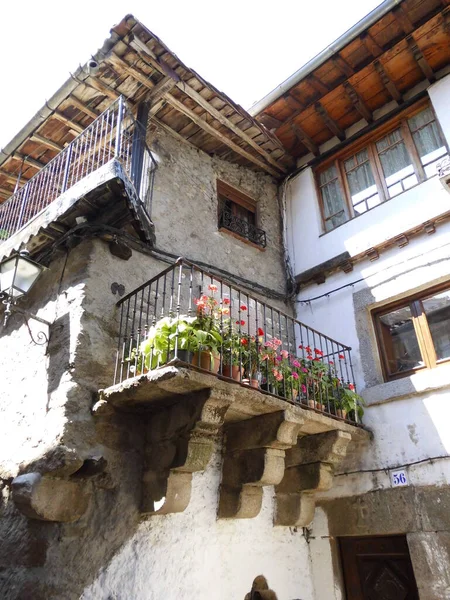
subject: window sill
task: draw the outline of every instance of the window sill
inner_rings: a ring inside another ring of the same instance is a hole
[[[370,387],[364,389],[361,394],[366,402],[367,406],[372,406],[433,392],[443,389],[450,388],[450,365],[448,362],[433,369],[425,369],[411,375],[386,382]]]
[[[221,227],[217,230],[221,233],[224,233],[231,236],[240,241],[246,244],[251,246],[256,249],[262,252],[265,252],[266,248],[263,247],[245,238],[226,228],[222,227]]]

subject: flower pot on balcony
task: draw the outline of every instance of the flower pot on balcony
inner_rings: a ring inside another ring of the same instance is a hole
[[[346,419],[347,415],[347,411],[342,409],[336,409],[336,416],[337,416],[341,418]]]
[[[237,381],[241,381],[244,373],[244,368],[239,366],[240,365],[224,365],[223,368],[223,376],[231,378]]]
[[[323,411],[324,410],[324,406],[323,404],[316,401],[310,399],[309,401],[308,399],[308,406],[317,410]]]
[[[192,357],[191,364],[205,370],[210,371],[214,373],[218,373],[220,365],[220,357],[208,351],[202,351],[200,352],[194,352]]]
[[[259,389],[259,380],[255,378],[256,379],[251,378],[253,379],[250,379],[250,386],[254,388]]]

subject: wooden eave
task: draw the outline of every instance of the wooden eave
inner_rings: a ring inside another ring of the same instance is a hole
[[[167,130],[176,137],[211,155],[216,155],[234,163],[267,173],[278,179],[282,177],[294,167],[295,162],[277,138],[263,125],[230,99],[184,65],[159,39],[132,16],[126,16],[111,32],[111,37],[104,45],[98,71],[84,79],[75,77],[77,86],[55,106],[48,107],[52,112],[28,134],[7,157],[2,157],[0,168],[0,203],[34,175],[63,149],[121,94],[136,113],[139,102],[150,102],[150,122]]]
[[[339,141],[336,148],[349,137],[344,134],[348,128],[364,119],[367,127],[377,119],[376,111],[391,102],[393,114],[405,100],[405,95],[410,100],[414,88],[423,82],[431,83],[441,75],[444,68],[450,66],[450,8],[447,0],[405,0],[328,59],[258,114],[256,118],[267,126],[293,157],[301,159],[312,153],[317,159],[321,153],[321,145],[336,137]]]

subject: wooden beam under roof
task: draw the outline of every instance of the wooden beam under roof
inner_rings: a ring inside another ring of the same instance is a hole
[[[341,71],[346,78],[351,77],[355,72],[354,70],[348,63],[345,59],[343,59],[339,53],[336,53],[332,58],[333,65],[340,71]]]
[[[86,128],[86,127],[72,120],[67,117],[62,113],[58,111],[54,111],[52,115],[50,116],[61,122],[69,128],[73,130],[79,134],[83,132]]]
[[[371,111],[366,105],[361,97],[356,91],[350,83],[347,81],[343,83],[344,89],[348,97],[355,108],[368,123],[371,123],[373,120],[373,116]]]
[[[383,50],[377,43],[373,38],[368,31],[366,31],[360,35],[360,39],[365,46],[369,53],[375,58],[379,56],[383,53]]]
[[[275,130],[279,128],[281,126],[282,122],[279,120],[265,113],[261,113],[261,114],[257,116],[257,118],[267,129],[271,130]]]
[[[25,156],[20,153],[16,152],[14,154],[10,156],[10,158],[14,158],[39,170],[43,168],[45,164],[38,161],[29,156]]]
[[[15,177],[3,171],[0,171],[0,176],[5,180],[15,187],[17,184],[19,178],[18,175]],[[25,183],[29,180],[21,175],[20,179],[20,183]]]
[[[320,155],[319,149],[317,145],[307,133],[299,126],[295,123],[291,123],[290,126],[297,139],[311,152],[312,152],[316,158]]]
[[[188,92],[192,91],[194,95],[199,93],[186,82],[180,79],[177,73],[170,68],[167,64],[155,55],[150,48],[135,35],[131,33],[130,47],[136,51],[140,56],[145,55],[144,61],[162,74],[166,74],[173,78],[177,83],[177,87],[199,103],[197,96],[193,96]],[[278,139],[271,131],[264,128],[255,119],[253,123],[265,137],[268,137],[273,144],[284,151],[285,155],[289,156],[286,149],[282,145]],[[230,125],[236,126],[237,132],[234,132],[241,137],[243,133],[249,140],[254,140],[249,136],[228,118],[227,122],[223,124],[229,129]],[[246,142],[253,147],[259,152],[264,151],[266,159],[269,162],[274,159],[261,147],[256,143]],[[208,107],[204,110],[216,109],[200,95],[201,99],[206,102]],[[243,119],[248,119],[250,115],[247,115],[243,110],[240,114]],[[239,113],[239,107],[231,107],[231,111]],[[276,161],[276,167],[285,171],[284,167]],[[216,111],[223,117],[227,118],[222,111]],[[271,157],[270,161],[267,157]]]
[[[95,120],[101,113],[99,111],[91,109],[77,98],[72,95],[67,98],[67,102],[71,104],[74,107],[83,112],[90,117]]]
[[[30,136],[30,140],[38,143],[46,147],[56,151],[60,152],[65,148],[52,140],[50,140],[36,133],[34,133]],[[26,139],[25,142],[27,141]]]
[[[326,110],[320,102],[318,102],[314,105],[316,111],[324,122],[327,127],[333,134],[337,136],[340,141],[344,141],[346,137],[345,133],[342,129],[337,123],[337,122],[332,119]]]
[[[394,83],[389,77],[380,61],[376,60],[374,63],[374,67],[378,74],[380,78],[383,85],[393,99],[399,104],[403,103],[403,98],[401,94]]]
[[[177,87],[198,103],[203,109],[247,143],[266,159],[272,165],[282,172],[286,172],[286,169],[276,161],[262,148],[228,119],[208,103],[205,99],[186,83],[180,81],[176,83]],[[196,124],[215,137],[252,162],[266,169],[266,165],[211,126],[203,119],[168,92],[166,92],[163,97],[169,104],[187,116]],[[128,64],[120,57],[115,54],[111,54],[108,58],[116,68],[121,69],[146,86],[153,91],[156,86],[152,81],[134,67]],[[272,170],[271,173],[280,176]]]
[[[414,26],[409,17],[402,4],[400,4],[394,8],[392,12],[396,20],[404,32],[404,33],[408,35],[414,30]]]
[[[414,58],[417,63],[425,76],[429,80],[430,84],[436,80],[436,76],[433,70],[427,61],[412,35],[408,35],[406,39],[408,47]]]
[[[311,74],[306,77],[306,81],[322,96],[327,95],[330,90],[327,85],[326,85],[319,79],[313,74]]]
[[[0,194],[4,195],[7,198],[13,195],[13,191],[9,190],[5,189],[7,188],[0,187]]]

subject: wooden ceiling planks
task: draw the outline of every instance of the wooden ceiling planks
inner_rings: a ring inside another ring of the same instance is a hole
[[[300,81],[257,116],[258,120],[272,122],[274,133],[297,159],[310,152],[299,134],[293,135],[291,124],[296,123],[315,145],[319,145],[337,135],[343,141],[343,132],[350,126],[364,118],[369,123],[373,121],[375,111],[395,99],[394,107],[403,102],[403,95],[425,80],[434,81],[437,71],[450,64],[450,8],[445,8],[448,3],[437,0],[406,0],[393,10],[386,14],[366,31],[317,68],[314,72]],[[321,122],[312,117],[310,109],[313,104]],[[319,80],[324,86],[316,85]],[[324,140],[324,130],[328,134]]]

